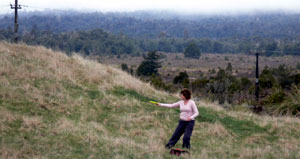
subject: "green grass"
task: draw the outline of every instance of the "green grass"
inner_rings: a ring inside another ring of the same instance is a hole
[[[241,139],[247,137],[255,133],[265,133],[273,137],[274,138],[278,138],[275,136],[273,136],[272,132],[269,132],[269,129],[270,125],[266,126],[267,127],[262,127],[254,123],[253,121],[249,120],[239,120],[232,117],[223,113],[219,113],[210,109],[206,108],[199,108],[200,113],[201,111],[201,115],[198,119],[198,121],[203,122],[208,122],[212,123],[219,122],[224,125],[226,129],[231,130],[229,131]]]
[[[127,96],[130,98],[134,98],[141,101],[142,102],[148,102],[153,100],[157,100],[158,99],[149,98],[138,93],[134,90],[124,89],[126,88],[120,87],[115,87],[112,91],[112,93],[118,97],[122,97]]]

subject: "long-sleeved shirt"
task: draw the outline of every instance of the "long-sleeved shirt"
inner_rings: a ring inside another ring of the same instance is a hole
[[[176,103],[171,104],[167,104],[159,103],[159,107],[160,106],[171,108],[180,107],[180,119],[183,120],[187,121],[189,116],[192,119],[190,120],[195,120],[195,116],[196,118],[199,114],[197,107],[194,101],[192,100],[188,100],[187,104],[184,104],[184,101],[182,100]]]

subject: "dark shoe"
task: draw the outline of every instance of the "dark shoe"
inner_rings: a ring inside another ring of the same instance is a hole
[[[170,150],[170,154],[176,155],[179,156],[182,154],[189,154],[189,152],[185,150],[177,148],[173,148]]]

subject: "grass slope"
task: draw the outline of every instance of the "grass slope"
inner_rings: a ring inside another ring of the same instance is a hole
[[[178,100],[174,96],[156,90],[149,85],[115,68],[84,59],[77,55],[68,57],[62,53],[56,52],[40,47],[31,47],[24,45],[14,45],[2,42],[0,46],[0,158],[159,158],[173,158],[164,147],[177,125],[179,113],[178,109],[168,109],[152,105],[147,101],[152,100],[167,102],[174,102]],[[192,147],[190,156],[184,156],[184,158],[300,158],[300,119],[286,117],[276,118],[254,115],[250,113],[230,112],[224,110],[215,104],[197,101],[200,114],[196,122],[191,142]],[[181,147],[182,140],[176,146]]]

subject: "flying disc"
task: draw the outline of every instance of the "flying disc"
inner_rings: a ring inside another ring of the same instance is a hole
[[[158,104],[158,102],[152,101],[148,101],[153,104]]]

